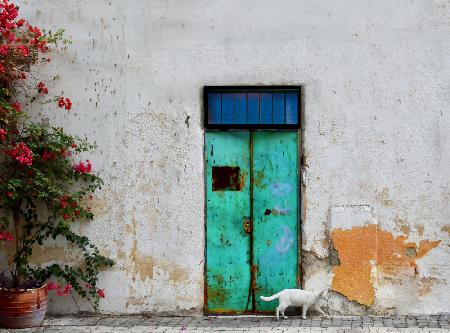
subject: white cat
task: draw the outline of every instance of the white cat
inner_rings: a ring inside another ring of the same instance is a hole
[[[276,309],[276,316],[278,321],[280,312],[284,319],[288,318],[283,314],[287,307],[292,306],[302,306],[302,315],[303,319],[306,319],[306,312],[310,306],[321,314],[321,315],[326,316],[326,315],[322,310],[317,302],[321,299],[326,299],[328,289],[324,289],[317,291],[308,291],[300,289],[286,289],[282,291],[269,297],[261,296],[261,300],[268,302],[278,298],[280,303]]]

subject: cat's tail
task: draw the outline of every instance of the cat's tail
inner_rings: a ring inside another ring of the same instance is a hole
[[[268,297],[262,296],[260,296],[260,299],[267,302],[271,301],[275,299],[279,298],[279,297],[281,293],[281,292],[278,293]]]

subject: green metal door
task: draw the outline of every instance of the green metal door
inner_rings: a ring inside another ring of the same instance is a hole
[[[254,175],[253,192],[253,215],[254,219],[253,238],[253,254],[256,285],[255,291],[256,301],[256,310],[261,311],[274,310],[278,302],[264,302],[260,300],[260,295],[271,295],[285,288],[295,288],[297,284],[298,265],[297,258],[298,246],[297,242],[298,218],[298,155],[297,132],[254,132],[253,137],[253,171]]]
[[[207,132],[205,136],[206,176],[206,223],[206,313],[236,313],[273,311],[277,302],[261,302],[258,296],[273,294],[283,289],[297,287],[298,271],[298,138],[297,132],[244,132]]]
[[[249,268],[250,262],[250,236],[243,228],[244,219],[250,217],[250,185],[249,132],[207,132],[206,137],[206,145],[207,167],[206,174],[207,196],[207,241],[206,245],[207,261],[207,270],[206,274],[207,286],[208,311],[217,313],[236,312],[243,312],[246,308],[251,277]]]

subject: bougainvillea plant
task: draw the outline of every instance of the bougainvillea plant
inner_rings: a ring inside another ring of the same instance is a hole
[[[111,260],[101,255],[97,247],[90,242],[88,238],[72,231],[71,224],[78,220],[92,219],[93,215],[89,206],[93,193],[102,186],[102,181],[92,170],[92,166],[89,160],[81,160],[79,153],[90,151],[95,148],[85,140],[67,133],[61,128],[52,126],[30,115],[29,110],[32,104],[37,102],[54,104],[54,112],[70,112],[72,108],[72,101],[65,96],[49,94],[48,82],[40,81],[33,70],[34,65],[50,62],[49,54],[53,49],[68,42],[63,39],[63,29],[53,33],[41,30],[23,19],[18,18],[18,7],[7,0],[0,0],[0,215],[0,242],[13,242],[15,248],[12,271],[14,288],[27,288],[40,286],[47,282],[50,290],[55,289],[57,294],[63,296],[74,292],[90,300],[96,309],[100,298],[105,297],[105,292],[98,285],[98,273],[101,268],[114,265]],[[43,266],[31,264],[30,259],[36,246],[44,246],[48,238],[67,242],[79,250],[83,261],[78,268],[66,263]],[[58,282],[48,282],[51,278]]]

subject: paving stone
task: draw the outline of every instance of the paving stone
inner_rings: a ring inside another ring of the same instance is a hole
[[[110,332],[123,332],[132,333],[155,332],[160,333],[179,332],[243,332],[258,333],[262,332],[287,333],[293,332],[354,333],[407,333],[422,333],[426,332],[437,333],[450,332],[450,316],[446,314],[437,316],[386,316],[380,317],[370,316],[358,317],[354,316],[342,317],[308,317],[305,321],[299,317],[294,317],[278,321],[273,317],[157,317],[135,316],[71,316],[47,318],[41,327],[20,331],[26,333],[48,332],[81,333],[93,332],[97,333]],[[0,330],[2,333],[8,331]]]

